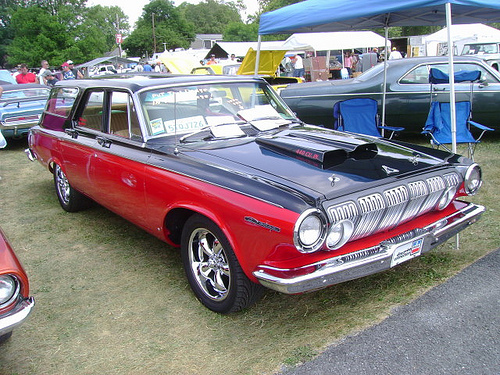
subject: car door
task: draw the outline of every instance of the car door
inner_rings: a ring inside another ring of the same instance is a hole
[[[61,157],[63,161],[62,166],[71,185],[79,191],[91,197],[95,196],[95,190],[90,178],[91,172],[91,162],[94,155],[94,151],[97,145],[96,136],[100,133],[102,124],[102,112],[104,96],[104,90],[95,90],[84,93],[80,104],[71,120],[71,128],[65,130],[65,135],[63,140],[60,144],[61,148]]]
[[[149,152],[144,146],[141,130],[131,94],[125,91],[115,90],[106,90],[102,133],[96,137],[96,146],[91,162],[91,180],[99,200],[101,204],[134,223],[146,229],[150,229],[147,223],[145,192],[145,164],[149,156]]]
[[[448,74],[448,62],[432,64],[423,63],[414,67],[392,82],[390,88],[391,93],[398,93],[397,97],[399,108],[397,115],[400,126],[412,125],[412,129],[417,126],[422,127],[426,120],[431,101],[449,102],[450,84],[429,84],[429,74],[430,68],[436,68]],[[456,101],[468,101],[472,99],[474,119],[486,125],[495,125],[494,117],[497,112],[495,101],[496,94],[500,89],[499,78],[485,66],[477,62],[454,62],[455,72],[466,70],[479,70],[481,74],[481,82],[472,83],[472,92],[470,83],[455,83]],[[388,113],[387,124],[394,125],[395,119],[390,117],[391,113]]]

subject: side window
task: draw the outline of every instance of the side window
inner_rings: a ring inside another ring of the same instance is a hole
[[[116,91],[111,94],[110,121],[109,133],[137,140],[142,140],[142,136],[138,118],[133,102],[132,98],[129,93]]]
[[[101,131],[101,126],[103,121],[104,107],[104,99],[105,95],[103,90],[99,90],[97,91],[93,91],[88,94],[86,102],[83,110],[81,115],[78,120],[78,125],[84,127],[96,130]]]
[[[400,81],[401,84],[428,84],[429,82],[429,71],[427,66],[423,65],[416,68],[407,73]]]
[[[68,118],[74,103],[79,91],[77,88],[54,88],[51,92],[46,104],[45,110],[43,115],[43,119],[41,122],[41,126],[48,129],[55,130],[63,130],[65,122]]]

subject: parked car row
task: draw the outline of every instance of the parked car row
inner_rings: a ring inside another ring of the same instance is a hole
[[[0,131],[5,139],[25,137],[28,133],[30,128],[38,123],[46,103],[50,90],[47,86],[36,84],[4,84],[0,86],[2,90],[0,97]]]
[[[407,58],[387,61],[386,78],[386,113],[385,124],[389,126],[402,126],[408,131],[421,131],[426,121],[431,101],[449,101],[449,84],[432,85],[432,93],[429,81],[429,68],[436,68],[448,74],[448,57],[443,57]],[[336,102],[354,98],[372,98],[378,102],[379,113],[382,113],[382,104],[384,76],[384,64],[379,64],[353,79],[292,84],[281,90],[280,95],[301,120],[313,124],[334,128],[333,108]],[[480,80],[472,84],[472,97],[470,83],[455,84],[457,101],[472,101],[473,120],[495,129],[500,129],[500,109],[498,102],[500,91],[500,74],[480,58],[457,56],[454,63],[455,72],[466,70],[477,70],[481,72]]]
[[[274,89],[261,78],[237,76],[198,75],[151,77],[142,76],[108,79],[61,81],[53,88],[39,124],[29,130],[27,157],[42,164],[53,176],[55,192],[61,207],[68,212],[82,210],[95,201],[171,245],[179,249],[188,282],[195,296],[209,309],[222,313],[237,311],[254,304],[264,287],[290,294],[308,292],[389,269],[424,254],[477,221],[486,208],[459,198],[476,194],[482,185],[481,168],[471,160],[443,151],[365,136],[344,133],[308,124],[297,118]]]

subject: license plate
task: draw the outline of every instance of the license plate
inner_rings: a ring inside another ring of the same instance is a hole
[[[391,261],[391,267],[392,267],[416,257],[420,255],[423,247],[424,242],[424,238],[419,238],[404,244],[397,247],[393,254]]]

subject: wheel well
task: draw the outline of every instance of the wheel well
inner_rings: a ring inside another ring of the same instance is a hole
[[[171,242],[177,245],[180,245],[182,232],[184,226],[187,220],[194,214],[197,212],[187,209],[181,208],[177,208],[170,211],[165,218],[165,227],[168,232],[168,236]]]

